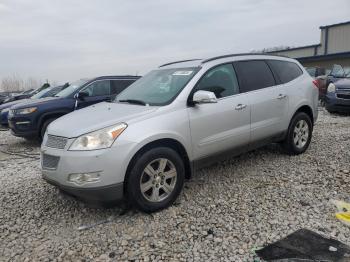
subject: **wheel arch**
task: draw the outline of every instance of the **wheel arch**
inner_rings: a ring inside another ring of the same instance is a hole
[[[186,179],[190,179],[192,175],[192,165],[187,152],[185,148],[182,143],[177,140],[173,138],[161,138],[154,140],[145,144],[139,149],[137,151],[133,156],[129,162],[126,171],[124,181],[124,192],[126,192],[127,184],[127,180],[126,178],[130,172],[133,165],[137,160],[140,156],[143,153],[151,149],[158,147],[167,147],[172,149],[177,152],[184,162],[185,170],[185,177]]]
[[[314,114],[312,108],[308,105],[302,105],[298,107],[298,108],[293,115],[291,119],[293,119],[293,118],[297,113],[302,112],[307,114],[310,118],[313,124],[315,120],[314,118]]]
[[[54,111],[56,112],[51,112],[44,114],[39,118],[38,125],[38,130],[39,134],[42,127],[45,122],[46,121],[51,118],[58,118],[70,112],[68,111],[69,112],[65,111]]]

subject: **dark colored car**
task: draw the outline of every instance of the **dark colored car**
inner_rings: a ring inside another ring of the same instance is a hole
[[[334,65],[330,74],[328,75],[323,84],[326,88],[325,100],[324,100],[327,111],[331,112],[350,112],[350,68],[344,68],[339,65]]]
[[[36,90],[30,89],[32,90],[27,90],[18,94],[13,95],[6,97],[8,98],[4,100],[3,103],[8,103],[10,102],[29,98],[45,89],[49,88],[51,86],[47,83],[44,84],[44,85],[39,88],[35,89]]]
[[[0,94],[0,106],[7,98],[7,96],[5,95]]]
[[[75,110],[89,106],[104,101],[111,101],[122,91],[127,87],[141,77],[137,76],[103,76],[91,79],[83,79],[73,83],[54,97],[50,98],[38,99],[16,105],[10,108],[8,119],[9,126],[13,135],[28,138],[38,137],[42,139],[47,127],[51,122],[60,117]]]
[[[13,97],[11,96],[15,96],[21,93],[19,92],[0,92],[0,105],[4,103],[9,100],[9,98]]]
[[[21,103],[33,101],[30,99],[37,99],[56,96],[55,95],[70,85],[66,84],[64,84],[66,85],[49,88],[47,88],[32,96],[28,99],[25,99],[17,100],[0,105],[0,125],[3,127],[8,127],[8,115],[9,109],[13,106]]]

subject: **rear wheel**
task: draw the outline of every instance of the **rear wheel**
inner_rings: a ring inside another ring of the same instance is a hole
[[[300,154],[306,151],[311,141],[312,136],[313,126],[312,122],[310,118],[307,114],[303,112],[298,112],[292,119],[288,131],[287,136],[284,142],[284,147],[289,154],[293,154],[295,155]]]
[[[182,189],[185,176],[185,170],[183,161],[176,151],[172,149],[163,147],[158,147],[148,151],[139,156],[133,165],[127,179],[127,196],[130,203],[138,209],[145,212],[154,212],[165,208],[171,205],[176,200]]]

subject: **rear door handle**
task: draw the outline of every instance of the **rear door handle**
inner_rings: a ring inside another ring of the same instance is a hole
[[[287,97],[287,95],[283,94],[279,94],[277,98],[278,99],[283,99]]]
[[[235,108],[235,110],[242,110],[248,106],[244,104],[238,104]]]

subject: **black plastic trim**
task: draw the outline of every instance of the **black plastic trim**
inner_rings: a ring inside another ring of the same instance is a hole
[[[57,187],[64,192],[68,194],[76,197],[82,200],[89,202],[117,202],[124,199],[124,183],[120,183],[106,186],[91,188],[82,188],[76,187],[64,186],[57,182],[47,178],[46,176],[43,176],[43,179],[48,182],[48,183]]]

